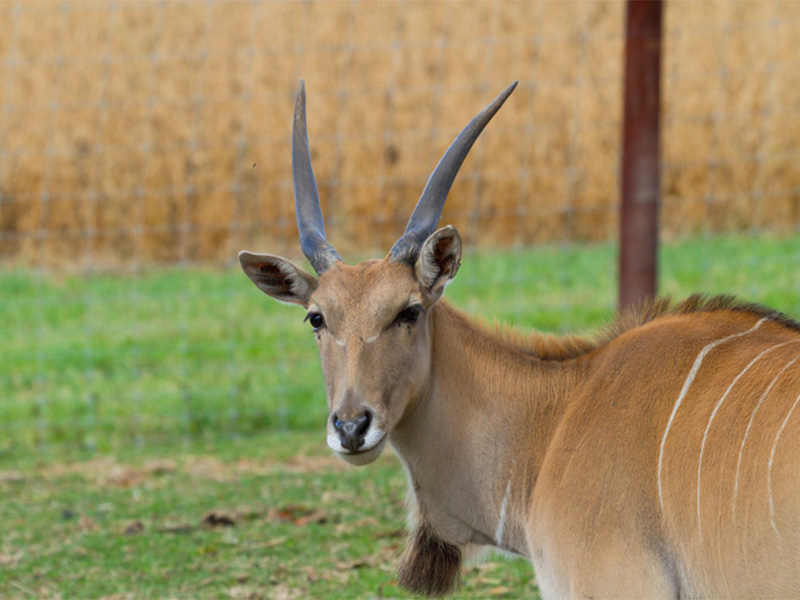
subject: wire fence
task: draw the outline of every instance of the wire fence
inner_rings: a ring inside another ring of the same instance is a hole
[[[537,291],[536,307],[511,310],[498,301],[490,315],[559,328],[557,315],[583,303],[572,247],[615,239],[617,226],[624,4],[615,2],[396,2],[208,2],[188,4],[137,2],[0,3],[0,259],[3,263],[0,326],[8,333],[0,365],[0,449],[66,442],[92,447],[317,425],[325,406],[313,344],[293,343],[303,328],[287,321],[285,309],[263,308],[256,293],[235,269],[235,252],[244,248],[298,257],[290,169],[289,133],[297,80],[306,78],[312,155],[331,241],[346,258],[385,252],[400,233],[431,168],[462,125],[512,80],[520,80],[518,89],[475,146],[450,195],[442,221],[456,225],[478,267],[461,273],[464,304],[489,282],[520,298]],[[794,41],[800,33],[800,3],[667,3],[664,36],[662,234],[668,239],[697,236],[706,241],[719,233],[794,234],[800,221],[800,102],[796,97],[800,60]],[[549,259],[560,266],[546,289],[537,287],[543,271],[519,266],[554,244],[561,250]],[[613,279],[615,262],[608,246],[600,248],[602,276]],[[611,311],[613,285],[597,305]],[[710,273],[714,260],[706,251],[699,259]]]

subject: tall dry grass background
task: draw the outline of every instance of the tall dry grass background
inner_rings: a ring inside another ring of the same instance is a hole
[[[623,2],[244,2],[163,3],[127,2],[0,3],[0,255],[5,262],[97,268],[165,262],[229,262],[240,248],[297,254],[288,143],[297,79],[307,79],[310,143],[331,240],[342,251],[386,249],[400,233],[432,167],[460,127],[511,80],[521,85],[476,146],[451,192],[443,221],[456,224],[470,245],[501,246],[563,240],[603,240],[616,235],[624,10]],[[666,236],[733,230],[796,231],[800,217],[800,50],[800,2],[666,2],[663,81],[663,230]]]

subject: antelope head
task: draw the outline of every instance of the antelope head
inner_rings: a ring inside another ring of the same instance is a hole
[[[280,256],[242,252],[238,255],[243,270],[259,289],[281,302],[302,305],[319,348],[328,401],[327,443],[345,461],[358,465],[369,464],[379,456],[394,428],[415,408],[429,380],[431,345],[430,311],[460,267],[462,244],[458,232],[451,226],[436,229],[448,193],[460,167],[477,137],[515,88],[516,81],[468,123],[447,150],[430,177],[403,234],[383,260],[371,260],[348,267],[326,238],[318,192],[311,164],[307,134],[304,84],[301,80],[295,107],[292,146],[292,161],[296,214],[301,249],[316,273],[316,277]]]

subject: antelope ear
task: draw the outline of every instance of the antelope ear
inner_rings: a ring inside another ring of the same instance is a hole
[[[288,260],[277,256],[266,254],[259,254],[242,251],[239,255],[239,261],[245,273],[257,287],[280,302],[298,304],[307,307],[311,295],[317,286],[317,279]]]
[[[456,274],[460,265],[462,249],[462,242],[459,234],[453,226],[446,226],[436,231],[428,237],[423,244],[415,265],[415,276],[422,287],[436,302],[442,294],[446,285]]]

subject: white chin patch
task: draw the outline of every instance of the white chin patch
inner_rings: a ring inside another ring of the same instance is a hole
[[[376,460],[380,455],[385,445],[388,436],[382,430],[375,428],[371,428],[366,435],[364,444],[359,448],[357,452],[352,452],[342,446],[338,435],[329,433],[327,437],[328,446],[342,459],[351,464],[358,466],[366,465]]]

